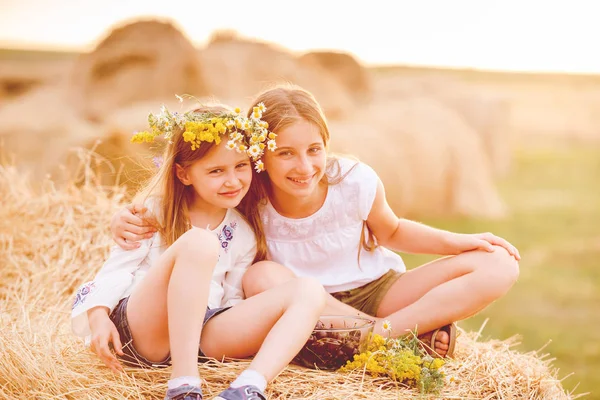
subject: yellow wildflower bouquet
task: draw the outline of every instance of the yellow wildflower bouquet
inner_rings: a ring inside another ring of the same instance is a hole
[[[242,115],[238,107],[232,112],[221,114],[199,113],[192,110],[184,113],[171,112],[163,105],[159,114],[149,113],[148,120],[150,130],[135,133],[131,139],[131,143],[152,143],[158,136],[163,135],[168,141],[174,133],[175,129],[184,129],[183,140],[190,143],[192,151],[197,149],[202,141],[219,144],[222,136],[229,132],[229,139],[226,145],[228,149],[246,153],[254,162],[257,173],[265,169],[261,158],[266,148],[273,152],[277,147],[275,140],[276,134],[268,130],[268,122],[260,120],[266,107],[261,103],[254,107],[249,119]],[[183,101],[182,96],[177,96],[178,100]]]
[[[342,372],[349,372],[357,370],[365,371],[374,376],[387,376],[393,380],[410,387],[416,388],[423,393],[437,393],[443,387],[444,379],[443,373],[440,369],[445,363],[443,359],[431,357],[423,348],[415,334],[408,338],[386,338],[377,334],[372,334],[366,351],[357,354],[338,370]],[[390,323],[386,321],[388,328]]]

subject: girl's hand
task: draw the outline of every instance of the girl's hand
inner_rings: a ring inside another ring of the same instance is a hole
[[[469,251],[476,250],[482,250],[490,252],[494,252],[494,246],[499,246],[503,248],[518,261],[521,259],[520,255],[515,246],[514,246],[504,239],[489,233],[482,233],[478,234],[454,234],[451,240],[452,246],[454,250],[454,254],[458,254]]]
[[[109,343],[112,343],[114,349],[117,354],[123,355],[122,346],[119,334],[115,325],[110,319],[106,308],[102,307],[97,307],[88,311],[88,317],[92,334],[91,339],[91,349],[95,354],[99,356],[106,366],[116,373],[123,371],[123,367],[114,354],[110,351]]]
[[[111,231],[113,239],[119,246],[125,250],[137,249],[140,245],[139,241],[150,238],[156,230],[150,225],[145,222],[141,217],[148,210],[142,205],[136,204],[132,204],[113,215],[111,222]]]

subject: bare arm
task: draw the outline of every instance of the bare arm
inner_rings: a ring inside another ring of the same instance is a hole
[[[505,240],[490,233],[470,234],[455,233],[435,228],[413,221],[397,217],[387,202],[383,184],[379,180],[374,202],[367,220],[367,224],[377,239],[379,244],[396,251],[421,254],[454,255],[467,251],[475,250],[494,251],[494,245],[503,247],[519,261],[520,257],[517,249]]]

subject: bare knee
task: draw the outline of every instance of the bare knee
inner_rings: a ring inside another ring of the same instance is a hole
[[[277,263],[270,261],[261,261],[250,266],[244,275],[242,284],[246,297],[250,297],[286,282],[295,278],[295,276],[292,271]]]
[[[327,302],[327,297],[328,295],[323,286],[317,279],[309,277],[299,277],[294,279],[293,284],[293,289],[290,294],[292,295],[292,303],[298,302],[303,304],[310,303],[314,305],[315,307],[324,309]]]
[[[507,250],[499,246],[494,246],[494,252],[486,253],[484,263],[480,267],[484,269],[491,274],[494,280],[495,286],[498,289],[499,295],[502,295],[512,287],[519,277],[519,265],[515,258],[509,254]]]
[[[180,259],[184,258],[193,260],[195,265],[202,264],[214,267],[218,261],[220,244],[215,234],[207,230],[196,228],[192,228],[179,237],[173,245],[176,259]]]

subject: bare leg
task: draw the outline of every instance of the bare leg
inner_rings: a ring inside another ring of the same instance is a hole
[[[518,278],[518,263],[505,249],[495,246],[495,252],[473,251],[450,257],[442,258],[409,271],[392,286],[381,302],[377,315],[389,319],[397,336],[403,335],[406,331],[417,328],[419,332],[428,332],[457,320],[464,319],[476,313],[506,293]],[[442,333],[437,339],[436,348],[442,356],[447,348],[447,333]]]
[[[251,266],[245,274],[243,280],[243,286],[246,296],[250,297],[293,279],[296,277],[293,272],[281,265],[270,261],[262,261]],[[322,314],[331,315],[353,315],[372,318],[375,316],[370,316],[346,304],[341,302],[329,294],[326,294],[326,306]]]
[[[213,233],[199,229],[192,229],[183,235],[163,253],[157,262],[148,272],[144,279],[132,294],[128,303],[127,316],[136,350],[150,361],[161,361],[170,351],[172,360],[172,377],[187,376],[198,376],[197,360],[198,348],[204,315],[206,311],[211,276],[218,259],[219,244]]]
[[[285,283],[246,299],[232,308],[214,317],[206,324],[202,334],[200,345],[202,350],[207,356],[219,359],[223,357],[244,358],[255,355],[249,368],[260,373],[269,381],[275,378],[289,363],[305,344],[325,306],[326,300],[326,293],[320,283],[311,278],[293,278]]]

